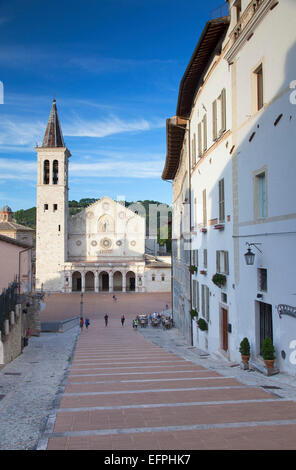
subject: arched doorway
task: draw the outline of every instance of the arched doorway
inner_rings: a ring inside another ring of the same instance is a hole
[[[126,275],[126,290],[129,291],[135,291],[135,273],[131,271],[128,271]]]
[[[85,278],[85,290],[88,291],[94,291],[94,273],[92,272],[87,272]]]
[[[81,277],[81,273],[76,271],[72,275],[72,291],[81,291],[82,283]]]
[[[122,273],[118,271],[114,273],[113,278],[113,290],[116,291],[122,291]]]
[[[99,290],[102,291],[109,291],[109,274],[106,272],[101,272],[99,276]]]

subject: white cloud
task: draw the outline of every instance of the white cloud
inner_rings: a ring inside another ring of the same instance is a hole
[[[77,163],[69,161],[69,171],[70,179],[80,179],[107,178],[134,178],[138,179],[147,178],[160,178],[164,163],[163,159],[153,157],[138,160],[106,160],[87,162],[86,161]],[[18,159],[0,158],[0,181],[16,181],[21,180],[36,183],[37,171],[37,162]]]
[[[90,163],[70,163],[70,167],[69,172],[73,177],[90,178],[111,177],[112,178],[160,178],[163,167],[164,161],[159,159],[153,161],[149,159],[150,160],[130,161],[115,161],[109,160]]]
[[[79,137],[101,138],[112,135],[121,133],[140,132],[148,131],[155,128],[159,128],[164,126],[164,121],[161,119],[156,119],[152,122],[145,119],[131,120],[124,120],[115,116],[111,116],[102,120],[86,120],[76,117],[70,122],[62,124],[62,129],[64,136]],[[33,150],[37,143],[40,145],[42,141],[45,132],[47,121],[20,121],[19,118],[3,116],[0,119],[0,146],[25,146]]]
[[[131,132],[148,131],[154,128],[163,127],[164,125],[163,120],[148,121],[145,119],[134,120],[130,121],[121,119],[115,116],[111,116],[103,120],[98,120],[92,121],[75,118],[73,122],[65,126],[63,131],[65,136],[90,137],[95,137],[100,138],[114,134]]]
[[[0,143],[1,147],[13,145],[14,146],[29,146],[32,151],[36,144],[42,137],[45,131],[45,126],[44,122],[39,121],[31,122],[23,122],[18,119],[2,116],[0,119]]]
[[[37,167],[36,161],[29,161],[18,159],[0,158],[0,180],[25,180],[36,181],[36,177]]]

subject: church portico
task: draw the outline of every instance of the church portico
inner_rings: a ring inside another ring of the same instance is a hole
[[[86,268],[80,267],[74,267],[70,271],[65,271],[64,282],[64,287],[63,291],[67,293],[76,292],[97,292],[95,293],[107,292],[111,293],[116,292],[145,292],[144,280],[144,271],[143,269],[137,273],[137,268],[130,269],[125,267],[120,268],[108,269],[103,266],[99,269],[95,266],[92,270],[90,266]]]

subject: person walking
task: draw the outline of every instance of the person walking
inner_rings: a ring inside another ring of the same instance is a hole
[[[109,326],[108,325],[108,314],[105,314],[104,318],[105,320],[105,327]]]
[[[90,321],[89,318],[86,318],[85,322],[85,326],[87,330],[89,325],[90,325]]]
[[[125,317],[123,314],[121,317],[121,322],[123,328],[124,326],[125,321]]]
[[[138,321],[137,317],[134,321],[134,327],[136,330],[138,325]]]
[[[80,317],[80,329],[82,332],[84,324],[84,320],[83,317]]]

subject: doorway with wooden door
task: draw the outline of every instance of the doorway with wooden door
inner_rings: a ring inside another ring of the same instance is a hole
[[[228,350],[228,310],[222,307],[221,310],[221,320],[222,324],[221,335],[221,346],[223,351],[227,352]]]

